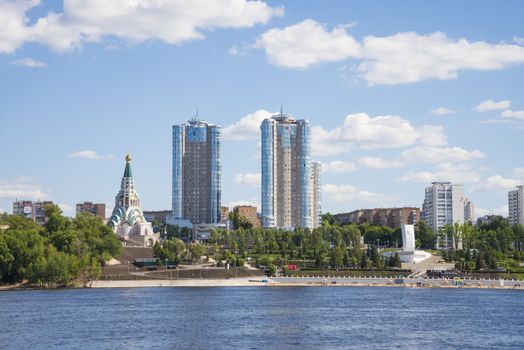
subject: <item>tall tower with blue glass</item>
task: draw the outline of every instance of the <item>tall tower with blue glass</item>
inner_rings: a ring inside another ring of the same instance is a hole
[[[198,119],[198,114],[186,124],[174,125],[172,132],[173,143],[172,166],[172,220],[184,227],[194,224],[212,224],[220,222],[221,190],[220,138],[220,127]]]
[[[298,120],[281,112],[281,113],[263,121],[260,128],[262,137],[261,154],[261,164],[262,186],[261,190],[262,206],[262,226],[267,227],[282,227],[287,228],[298,227],[311,228],[316,226],[313,217],[314,208],[312,202],[315,197],[315,189],[312,183],[310,123],[306,120]]]

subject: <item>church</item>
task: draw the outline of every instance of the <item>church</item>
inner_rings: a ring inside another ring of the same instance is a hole
[[[121,182],[121,187],[115,199],[115,205],[111,216],[108,221],[108,224],[119,237],[129,245],[149,246],[153,246],[155,242],[159,240],[159,235],[154,233],[150,222],[147,222],[140,207],[140,198],[136,191],[135,181],[132,174],[131,167],[131,156],[128,154],[125,159],[126,163],[124,173]]]

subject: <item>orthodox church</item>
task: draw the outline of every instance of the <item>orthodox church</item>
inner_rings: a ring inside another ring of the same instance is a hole
[[[123,240],[134,245],[153,246],[155,242],[159,240],[159,235],[154,233],[151,223],[147,222],[140,207],[140,198],[136,192],[135,181],[132,174],[131,167],[131,157],[129,154],[125,157],[126,163],[124,173],[121,182],[121,187],[115,199],[115,205],[111,216],[108,221],[108,225],[113,228],[113,231]]]

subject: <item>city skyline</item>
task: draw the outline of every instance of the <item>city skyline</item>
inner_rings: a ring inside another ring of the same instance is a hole
[[[522,147],[523,105],[521,99],[524,55],[521,2],[485,2],[481,7],[472,1],[430,4],[378,2],[378,9],[367,8],[359,2],[333,2],[330,10],[319,4],[304,4],[270,1],[246,7],[247,12],[227,28],[220,19],[227,15],[215,9],[200,9],[210,16],[204,24],[197,18],[185,18],[192,32],[173,28],[164,36],[151,20],[143,39],[130,32],[114,30],[104,22],[94,22],[88,33],[71,32],[70,23],[84,20],[79,4],[63,7],[61,2],[34,5],[0,1],[0,20],[3,12],[22,24],[8,28],[0,26],[0,121],[1,170],[0,175],[0,210],[11,211],[14,200],[52,200],[73,217],[76,204],[88,201],[105,204],[110,215],[115,185],[119,179],[122,153],[132,152],[144,210],[162,210],[171,208],[171,125],[184,123],[199,107],[204,120],[222,126],[222,204],[231,207],[242,202],[260,207],[260,122],[283,109],[312,123],[312,158],[322,162],[322,211],[336,213],[371,207],[422,206],[424,190],[432,181],[448,181],[464,185],[464,195],[475,204],[476,217],[492,212],[507,216],[508,192],[524,181],[524,165],[511,151]],[[53,35],[38,27],[38,19],[47,18],[50,11],[63,15],[52,24],[57,30]],[[143,17],[131,12],[120,25],[124,28]],[[399,64],[399,57],[417,57],[406,66]],[[301,42],[296,35],[319,39]],[[431,50],[446,54],[424,55]],[[466,20],[460,13],[473,13]],[[287,40],[293,40],[294,46],[286,45]],[[467,60],[473,55],[478,61]]]

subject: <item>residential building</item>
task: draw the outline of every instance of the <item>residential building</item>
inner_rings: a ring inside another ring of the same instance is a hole
[[[254,226],[252,227],[260,227],[260,221],[257,214],[257,207],[253,206],[245,205],[234,206],[233,211],[234,213],[244,217]]]
[[[358,224],[369,223],[370,225],[381,226],[387,226],[393,228],[398,228],[404,225],[415,225],[420,219],[420,209],[415,207],[404,207],[400,208],[385,208],[361,209],[346,213],[337,214],[333,215],[333,220],[340,224]]]
[[[226,223],[229,219],[229,208],[225,206],[221,206],[220,211],[220,222],[222,223]]]
[[[280,114],[264,120],[260,126],[262,139],[261,146],[261,166],[262,186],[261,190],[262,206],[261,214],[263,227],[273,227],[292,228],[298,226],[306,228],[312,228],[318,225],[314,218],[314,213],[318,209],[313,207],[312,201],[315,197],[313,191],[317,191],[312,184],[311,143],[310,124],[306,119],[298,120],[289,115],[285,115],[281,109]]]
[[[465,197],[464,204],[464,220],[465,222],[470,224],[474,224],[475,220],[474,205],[471,201],[466,198]]]
[[[321,182],[322,184],[321,175],[321,162],[313,161],[311,164],[311,185],[312,189],[311,194],[312,221],[313,227],[317,227],[320,226],[322,218],[321,193]]]
[[[164,224],[166,223],[172,212],[171,210],[163,210],[159,211],[143,211],[143,214],[146,220],[152,223],[155,221]]]
[[[221,221],[221,176],[220,153],[220,127],[200,120],[197,113],[187,124],[174,125],[172,129],[173,145],[172,152],[172,212],[171,223],[191,227],[197,224],[215,224]]]
[[[510,225],[519,224],[524,225],[524,185],[520,185],[514,190],[508,192],[508,201],[509,215],[508,220]]]
[[[13,203],[13,215],[22,215],[27,218],[29,218],[33,220],[41,225],[44,225],[47,219],[45,215],[45,206],[49,205],[53,205],[53,201],[18,201],[18,200]]]
[[[76,204],[76,214],[78,215],[79,213],[86,212],[90,213],[101,218],[105,221],[106,219],[106,215],[105,213],[106,209],[106,205],[102,203],[84,202]]]
[[[451,182],[433,182],[431,186],[426,188],[421,217],[431,227],[436,234],[447,225],[464,224],[465,220],[465,203],[467,200],[464,196],[462,185],[451,184]],[[447,248],[453,246],[455,243],[448,240],[441,242],[439,237],[437,244],[440,248]]]

